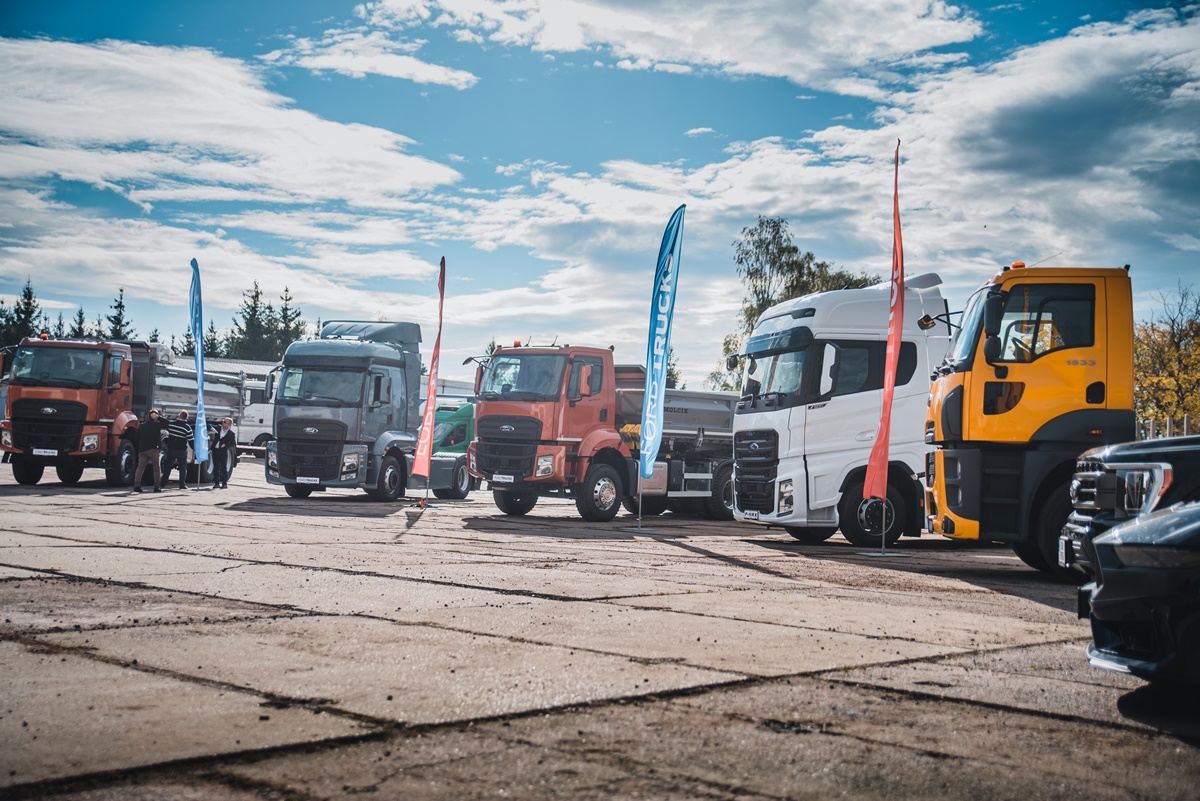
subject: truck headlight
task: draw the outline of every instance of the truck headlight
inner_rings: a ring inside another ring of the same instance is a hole
[[[779,482],[778,487],[778,515],[783,515],[791,512],[794,508],[793,479],[786,479]]]
[[[357,474],[361,462],[359,453],[350,453],[344,455],[341,470],[342,474]]]
[[[93,451],[99,449],[99,434],[85,434],[82,439],[81,448],[82,451]]]
[[[1172,480],[1172,468],[1168,465],[1156,464],[1117,466],[1115,470],[1118,484],[1117,503],[1126,514],[1135,515],[1145,514],[1153,510]]]
[[[13,447],[13,443],[12,432],[9,430],[0,431],[0,443],[2,443],[4,447]]]
[[[543,477],[552,475],[554,468],[554,459],[553,455],[538,456],[536,464],[535,477]]]
[[[267,449],[267,466],[273,470],[278,470],[278,460],[277,451],[271,449]]]

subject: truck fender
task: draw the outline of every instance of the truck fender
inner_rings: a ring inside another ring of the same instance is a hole
[[[903,536],[920,536],[923,526],[924,518],[922,510],[924,505],[924,493],[919,481],[913,477],[909,468],[903,462],[890,462],[888,468],[888,484],[894,487],[901,493],[908,511]],[[849,486],[865,480],[867,466],[863,465],[850,470],[843,480],[839,492],[844,494]]]
[[[613,449],[617,451],[618,459],[630,458],[631,454],[622,439],[620,433],[613,429],[594,429],[586,434],[579,444],[578,453],[580,459],[594,459],[602,451],[606,449]],[[620,470],[619,465],[613,464]]]
[[[131,434],[137,423],[137,416],[131,411],[127,410],[123,410],[117,414],[110,428],[110,451],[115,453],[115,448],[120,439]]]
[[[610,465],[616,470],[622,482],[622,492],[624,497],[628,497],[632,492],[632,487],[637,486],[633,482],[635,473],[631,472],[631,461],[618,450],[612,447],[607,447],[594,454],[587,461],[581,460],[583,467],[576,481],[582,481],[590,465],[598,463]]]

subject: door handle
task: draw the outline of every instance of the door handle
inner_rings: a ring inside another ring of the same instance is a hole
[[[876,431],[864,431],[857,434],[854,441],[862,442],[874,440],[876,436]]]

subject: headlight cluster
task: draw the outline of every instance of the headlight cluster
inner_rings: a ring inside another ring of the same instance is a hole
[[[81,448],[82,451],[96,451],[99,447],[99,434],[85,434],[82,439]]]
[[[6,447],[12,447],[13,443],[12,432],[8,430],[4,430],[3,432],[0,432],[0,442]]]
[[[344,479],[355,477],[359,469],[361,462],[361,454],[357,453],[344,454],[341,469],[341,478]]]
[[[782,516],[791,512],[794,507],[794,495],[793,491],[794,485],[792,479],[786,479],[779,482],[778,487],[778,514]]]
[[[266,459],[268,468],[274,472],[278,472],[278,456],[275,450],[268,449],[266,453]]]
[[[535,477],[543,477],[552,475],[554,470],[554,459],[553,455],[544,455],[537,458],[535,473]]]
[[[1123,544],[1114,546],[1115,555],[1122,565],[1129,567],[1140,567],[1176,569],[1200,568],[1200,550],[1140,544]]]
[[[1118,484],[1117,505],[1126,513],[1134,516],[1147,513],[1153,510],[1172,480],[1172,470],[1170,466],[1161,464],[1117,466],[1115,470]]]

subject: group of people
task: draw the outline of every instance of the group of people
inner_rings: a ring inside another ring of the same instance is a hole
[[[145,470],[148,466],[153,470],[154,492],[161,492],[163,483],[169,479],[172,468],[178,468],[178,488],[187,490],[187,448],[195,433],[187,411],[180,411],[176,418],[168,421],[155,409],[150,409],[147,420],[139,425],[136,434],[138,458],[132,491],[140,493]],[[232,461],[230,454],[236,454],[237,444],[231,417],[224,417],[219,426],[209,427],[210,455],[214,468],[214,489],[226,489]],[[166,435],[167,455],[164,466],[160,466],[160,450],[164,431]]]

